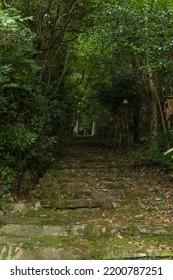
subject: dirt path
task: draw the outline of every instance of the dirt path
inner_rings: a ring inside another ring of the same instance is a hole
[[[30,206],[25,213],[13,216],[1,224],[0,233],[0,259],[150,259],[173,258],[173,229],[171,211],[168,216],[163,216],[164,212],[169,205],[165,201],[165,188],[153,178],[131,170],[127,165],[127,156],[104,147],[99,142],[89,138],[82,138],[77,140],[64,150],[55,164],[40,181],[31,194],[33,201],[39,201],[42,205],[32,210]]]

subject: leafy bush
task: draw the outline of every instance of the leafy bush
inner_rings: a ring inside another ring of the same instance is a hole
[[[0,9],[0,35],[1,39],[0,44],[0,85],[1,89],[0,104],[0,155],[1,159],[0,166],[0,190],[3,203],[8,197],[8,191],[12,191],[13,183],[18,175],[22,172],[23,167],[27,165],[26,160],[28,155],[32,152],[32,148],[37,139],[37,133],[34,132],[30,126],[29,114],[30,108],[30,101],[34,102],[34,98],[32,95],[32,87],[35,74],[38,69],[38,67],[32,57],[35,52],[33,40],[35,36],[25,24],[25,20],[21,17],[16,9],[12,9],[4,10]]]
[[[45,66],[45,53],[37,50],[38,37],[30,29],[28,23],[28,19],[33,23],[31,18],[23,18],[16,9],[8,7],[6,10],[0,9],[0,84],[1,91],[0,100],[0,156],[1,160],[0,165],[0,192],[2,189],[2,195],[6,195],[7,191],[21,193],[22,180],[25,176],[27,171],[33,176],[42,175],[46,169],[54,160],[54,156],[53,151],[56,145],[64,131],[69,130],[74,107],[73,100],[73,96],[66,87],[65,82],[58,90],[57,83],[58,79],[57,70],[58,61],[57,57],[53,64],[56,72],[53,76],[52,69],[50,71],[54,80],[47,81],[47,69]],[[59,71],[60,78],[62,74],[61,68]],[[63,57],[62,62],[64,63]]]
[[[157,139],[159,148],[161,151],[165,151],[165,150],[167,147],[172,145],[173,134],[173,130],[171,129],[166,132],[162,133],[160,133],[158,134]]]
[[[15,174],[14,170],[6,166],[1,166],[0,169],[0,179],[1,177],[0,186],[0,191],[1,193],[5,191],[7,191],[11,188],[11,184],[14,179],[15,175]]]
[[[152,145],[148,151],[147,153],[148,155],[148,159],[151,160],[158,162],[159,165],[160,163],[160,166],[168,166],[169,168],[173,168],[173,164],[171,156],[168,154],[163,154],[162,150],[161,152],[157,145]]]
[[[0,209],[1,209],[3,205],[11,199],[11,194],[9,193],[7,194],[3,194],[0,198]]]
[[[2,131],[0,134],[0,145],[5,149],[12,152],[14,154],[20,155],[19,154],[24,152],[30,148],[31,144],[32,144],[36,141],[37,135],[29,130],[25,125],[21,123],[18,123],[13,125],[11,124],[6,124],[6,126],[1,126]]]
[[[11,185],[14,179],[15,174],[13,170],[6,166],[1,166],[0,169],[0,179],[1,177],[0,186],[0,210],[4,203],[6,203],[9,199],[10,201],[11,196],[10,192],[9,192],[11,188]]]
[[[158,147],[157,145],[153,145],[148,149],[144,149],[140,148],[130,152],[129,157],[129,161],[130,165],[135,166],[151,166],[152,167],[156,166],[164,170],[171,169],[173,169],[173,163],[170,153],[169,155],[169,150],[168,152],[164,154]],[[171,149],[170,152],[173,152],[173,149]]]

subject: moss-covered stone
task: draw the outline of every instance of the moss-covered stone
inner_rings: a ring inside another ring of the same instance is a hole
[[[35,201],[40,201],[42,207],[35,209],[34,207],[28,208],[17,216],[12,213],[2,219],[0,227],[0,259],[137,259],[157,259],[168,258],[173,259],[173,228],[171,224],[171,217],[160,218],[160,213],[171,207],[164,198],[162,186],[152,178],[145,177],[138,172],[133,172],[129,170],[125,155],[103,147],[91,146],[87,142],[83,149],[80,142],[80,147],[76,146],[65,149],[49,171],[40,180],[35,189],[31,191],[31,205],[35,205]]]

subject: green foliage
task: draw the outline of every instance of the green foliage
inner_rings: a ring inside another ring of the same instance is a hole
[[[0,185],[0,190],[3,191],[9,190],[11,188],[11,184],[14,179],[15,174],[14,170],[9,168],[10,167],[4,166],[6,167],[1,166],[0,171],[0,176],[1,180]]]
[[[152,145],[147,152],[147,155],[149,160],[159,162],[157,163],[161,166],[160,167],[172,168],[171,169],[173,168],[173,164],[172,159],[170,155],[164,155],[162,151],[159,149],[157,145]]]
[[[0,209],[6,202],[10,200],[11,196],[10,192],[12,183],[15,177],[15,173],[13,169],[9,168],[6,164],[6,166],[2,166],[1,164],[0,169],[0,201]]]
[[[158,135],[157,139],[158,141],[158,145],[159,149],[163,152],[165,152],[166,149],[168,149],[166,148],[170,146],[171,148],[172,144],[173,133],[172,129],[171,129],[167,130],[167,131],[163,133],[164,132],[159,132]]]
[[[31,132],[30,130],[26,128],[24,124],[20,123],[12,125],[13,124],[8,124],[4,127],[3,125],[2,127],[2,131],[0,134],[0,145],[4,147],[5,149],[10,150],[14,155],[15,153],[19,155],[23,152],[29,150],[31,145],[36,141],[37,136],[36,134]]]
[[[0,209],[1,209],[3,205],[11,199],[11,194],[9,193],[7,194],[3,194],[0,198]]]
[[[144,148],[135,149],[135,150],[130,152],[129,155],[129,161],[130,165],[134,166],[151,166],[156,167],[164,171],[172,170],[173,168],[173,163],[172,159],[171,154],[167,153],[163,154],[162,150],[156,145],[152,145],[152,146],[148,148],[148,147],[144,149]],[[159,179],[158,177],[158,181],[159,183]]]
[[[118,143],[119,135],[127,138],[123,130],[124,122],[123,116],[126,111],[122,107],[122,99],[127,98],[129,102],[128,107],[128,120],[130,136],[135,143],[139,143],[140,135],[147,141],[149,122],[149,86],[148,69],[152,69],[154,80],[162,101],[163,87],[168,93],[173,85],[172,72],[172,59],[173,47],[172,40],[173,8],[172,1],[125,0],[121,1],[81,0],[43,1],[39,0],[31,1],[18,1],[6,0],[7,5],[0,6],[0,102],[0,151],[2,160],[0,166],[3,185],[12,189],[18,179],[27,169],[34,170],[39,169],[40,174],[54,159],[53,151],[58,142],[71,130],[76,117],[80,120],[82,129],[86,127],[91,127],[92,120],[96,120],[98,133],[106,134],[112,137],[116,135]],[[152,146],[148,154],[148,158],[160,161],[170,161],[169,155],[173,150],[168,151],[168,157],[161,155],[160,151]],[[164,136],[159,135],[159,148],[164,149]],[[117,126],[115,130],[115,120]],[[169,135],[169,140],[173,137]]]
[[[123,104],[123,99],[127,99],[128,101],[128,107],[132,110],[134,106],[136,111],[141,104],[142,83],[141,86],[139,82],[135,77],[128,75],[127,73],[124,75],[117,75],[116,77],[112,77],[112,80],[110,84],[109,82],[109,87],[106,85],[99,85],[98,92],[99,99],[101,100],[103,104],[107,105],[114,112],[117,110],[122,108]]]
[[[69,63],[73,61],[70,50],[78,33],[87,29],[91,12],[90,8],[96,5],[91,1],[68,1],[68,3],[61,1],[36,1],[23,2],[19,1],[7,1],[8,5],[0,9],[0,35],[1,39],[0,46],[0,85],[1,89],[0,102],[0,155],[1,153],[0,173],[2,185],[0,188],[4,191],[8,188],[13,194],[17,189],[21,194],[20,186],[26,170],[30,170],[31,174],[42,175],[48,165],[54,161],[54,150],[66,133],[70,131],[75,111],[77,110],[76,93],[72,91],[74,81],[71,73],[73,73],[73,67],[69,68]]]
[[[173,152],[173,148],[170,149],[163,154],[166,155]]]
[[[167,157],[168,157],[172,159],[173,157],[173,148],[169,148],[165,153],[164,151],[164,156]],[[173,132],[171,129],[168,133],[168,136],[166,136],[170,138],[168,138],[169,142],[168,142],[171,147],[172,143]]]
[[[0,69],[1,73],[0,78],[1,93],[0,100],[0,113],[1,117],[0,126],[0,145],[1,161],[0,165],[1,191],[8,189],[13,192],[13,186],[16,179],[28,168],[32,169],[38,162],[41,170],[42,163],[49,162],[53,159],[51,153],[57,137],[48,135],[52,128],[52,111],[51,113],[52,106],[48,105],[48,101],[44,95],[40,93],[41,86],[35,86],[35,76],[40,68],[33,58],[36,53],[34,42],[35,36],[25,24],[26,20],[21,17],[15,9],[6,11],[0,11],[1,15],[0,26],[0,34],[2,38],[1,42],[0,55],[2,58],[0,61]]]
[[[96,89],[99,97],[103,104],[107,106],[108,108],[117,112],[122,103],[124,97],[129,98],[130,114],[129,124],[134,132],[134,138],[139,140],[139,136],[135,131],[135,125],[132,123],[136,122],[138,115],[138,132],[141,131],[141,122],[143,131],[147,135],[152,126],[152,122],[150,106],[151,101],[150,96],[149,78],[148,71],[152,71],[156,91],[160,94],[161,102],[163,102],[162,89],[165,88],[166,92],[170,92],[172,85],[172,57],[173,49],[171,28],[173,21],[172,5],[171,1],[164,1],[164,3],[159,0],[153,1],[144,0],[140,1],[132,0],[134,1],[111,1],[100,2],[101,9],[95,17],[95,25],[91,32],[82,34],[78,43],[78,61],[92,77],[90,87]],[[129,76],[133,78],[133,83],[135,80],[135,87],[128,78]],[[134,108],[137,108],[135,117],[135,112]]]

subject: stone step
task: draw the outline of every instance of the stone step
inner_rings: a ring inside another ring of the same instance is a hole
[[[18,259],[27,260],[31,259],[36,260],[44,259],[45,260],[50,259],[54,260],[83,259],[155,259],[173,259],[173,230],[170,225],[158,226],[150,226],[142,225],[135,227],[136,233],[135,236],[133,225],[131,231],[126,227],[123,228],[118,226],[94,225],[83,224],[70,226],[51,226],[45,225],[41,226],[29,225],[7,224],[2,227],[0,233],[0,259]]]
[[[151,192],[148,187],[147,178],[138,178],[138,174],[135,176],[125,171],[126,167],[123,156],[118,152],[105,148],[101,141],[98,143],[95,138],[89,137],[79,137],[68,147],[63,150],[56,162],[52,167],[40,180],[36,187],[30,192],[31,200],[26,208],[18,207],[19,212],[11,211],[12,215],[0,225],[0,259],[66,259],[128,259],[173,258],[173,225],[162,222],[156,224],[154,218],[156,214],[152,209],[159,211],[157,208],[159,201],[155,193],[150,201]],[[37,200],[40,207],[35,207]],[[154,214],[151,220],[149,214]]]
[[[155,259],[164,260],[173,260],[173,253],[168,249],[163,250],[155,247],[156,240],[153,241],[148,248],[141,249],[133,243],[128,239],[121,241],[117,244],[110,239],[102,239],[98,245],[96,240],[94,244],[89,240],[84,239],[80,239],[75,242],[75,240],[69,240],[69,238],[60,241],[58,237],[50,237],[52,238],[32,239],[28,240],[25,244],[16,245],[14,241],[12,240],[3,245],[0,245],[0,260],[99,260],[97,259],[104,260],[133,260],[131,259],[140,260],[151,260]],[[136,239],[135,244],[140,243],[140,240]],[[131,243],[131,245],[124,246],[124,241],[126,244]],[[97,248],[93,249],[94,245]]]
[[[41,226],[31,225],[10,224],[6,225],[5,225],[1,228],[0,233],[1,237],[6,236],[25,238],[32,237],[43,237],[47,236],[66,237],[68,236],[73,237],[79,236],[78,237],[95,237],[114,236],[117,231],[117,230],[116,226],[112,227],[105,225],[99,225],[86,224],[74,225],[60,226],[56,225],[56,226],[45,225]]]
[[[123,239],[126,235],[131,236],[136,232],[141,238],[145,238],[147,236],[170,236],[173,240],[173,226],[168,224],[160,225],[138,225],[132,224],[121,226],[123,225],[115,225],[106,223],[100,224],[84,223],[79,224],[71,225],[39,225],[9,224],[3,225],[0,229],[0,237],[6,236],[17,237],[21,238],[36,237],[56,236],[57,237],[81,237],[90,238],[103,237],[101,238],[108,237],[115,237],[119,233]]]
[[[59,164],[61,168],[68,166],[68,168],[72,168],[72,170],[75,166],[76,170],[80,165],[80,168],[90,168],[88,169],[95,168],[101,168],[101,169],[105,167],[108,168],[114,168],[116,166],[115,162],[111,162],[109,161],[105,163],[104,161],[100,160],[99,161],[99,162],[94,160],[92,161],[84,161],[80,160],[72,161],[61,160],[60,162],[59,160]]]
[[[66,148],[65,150],[61,152],[60,157],[61,158],[65,158],[69,159],[70,157],[71,156],[74,160],[74,158],[79,159],[89,159],[91,156],[91,159],[97,159],[101,157],[102,159],[104,156],[105,160],[111,158],[113,159],[114,156],[121,157],[123,156],[121,155],[116,153],[111,150],[101,149],[96,148],[94,149],[88,149],[90,150],[84,149],[79,149],[69,148],[71,149]]]
[[[49,198],[43,199],[40,198],[41,205],[43,208],[56,209],[81,209],[86,208],[90,209],[102,207],[104,206],[104,202],[100,199],[66,199],[62,198],[58,200],[58,199],[47,197]]]

